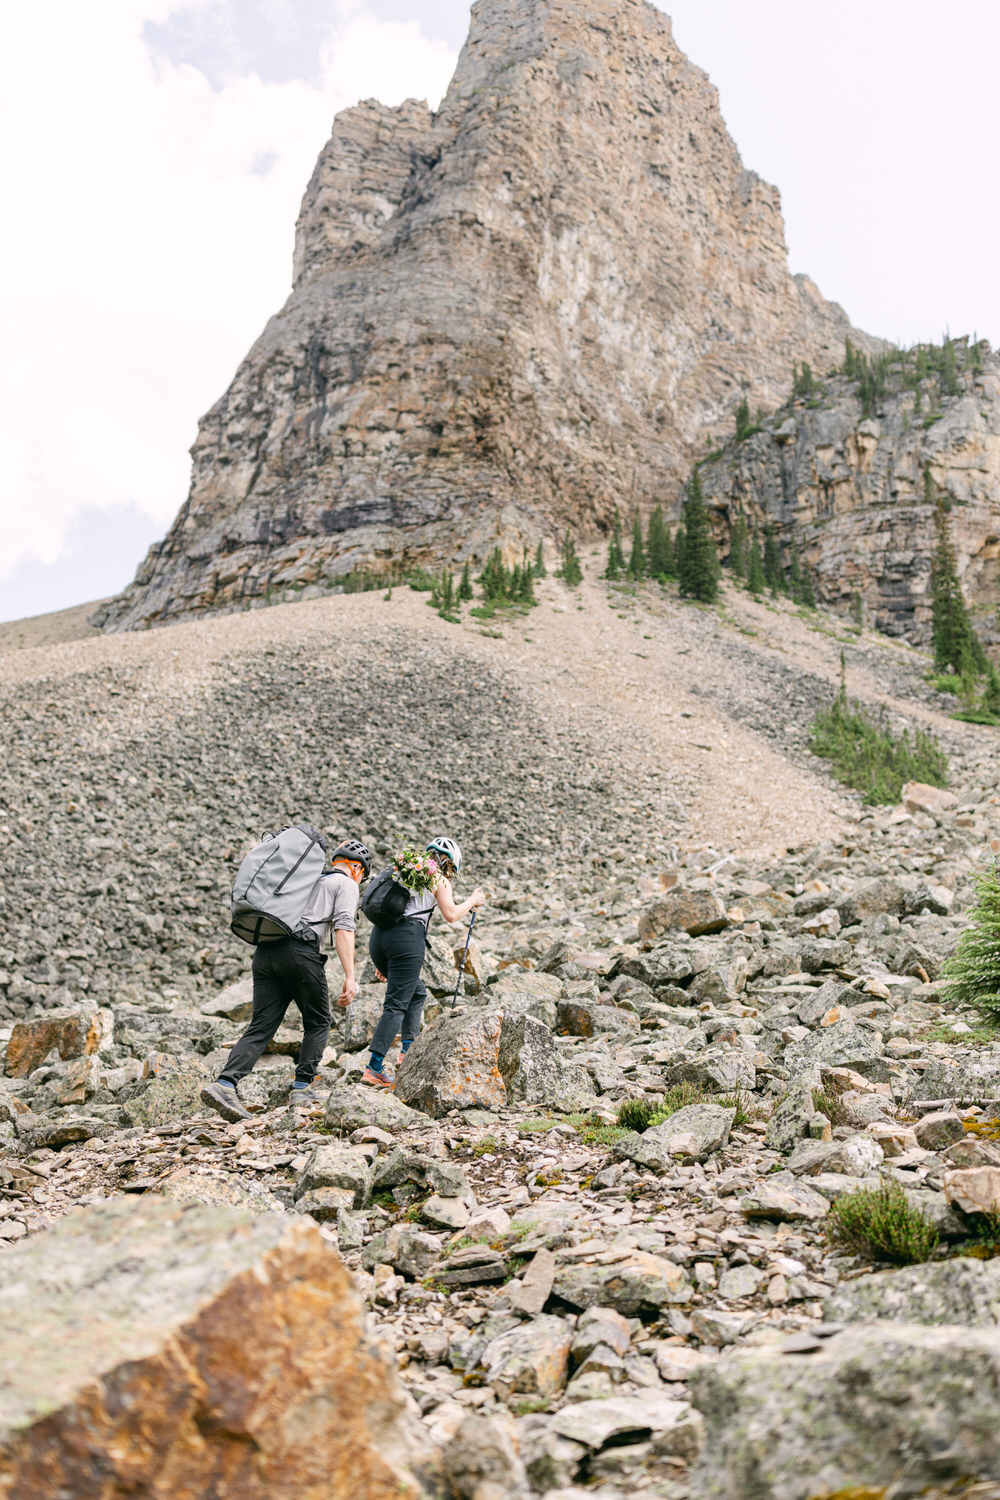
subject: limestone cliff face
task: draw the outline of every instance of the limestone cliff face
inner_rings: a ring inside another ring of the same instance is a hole
[[[512,548],[571,528],[586,533],[605,525],[612,511],[674,497],[706,428],[726,418],[745,386],[768,411],[787,395],[794,360],[829,369],[841,356],[849,321],[806,278],[789,275],[778,192],[745,168],[721,118],[715,87],[675,46],[668,19],[642,0],[479,0],[454,78],[437,115],[413,100],[391,110],[369,100],[339,115],[305,194],[297,228],[293,290],[199,429],[190,495],[166,539],[152,548],[133,584],[104,614],[107,629],[127,629],[207,609],[237,608],[294,587],[335,585],[354,569],[483,557],[499,541]]]
[[[925,470],[950,506],[949,522],[962,589],[984,640],[1000,643],[995,614],[1000,586],[1000,358],[982,344],[982,372],[959,368],[957,395],[942,396],[933,377],[921,393],[921,410],[916,409],[916,391],[900,389],[901,379],[890,377],[889,390],[865,418],[857,383],[837,376],[824,381],[821,396],[790,402],[762,424],[762,430],[741,443],[730,441],[719,459],[700,468],[702,484],[725,553],[739,507],[755,522],[774,521],[787,549],[794,541],[811,567],[817,599],[847,614],[854,594],[861,594],[864,622],[919,645],[930,641],[930,566],[935,544],[934,506],[925,500]]]

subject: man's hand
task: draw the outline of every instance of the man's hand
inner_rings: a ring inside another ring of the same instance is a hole
[[[347,1008],[352,1002],[356,995],[356,981],[352,978],[345,978],[342,989],[336,1003],[342,1008]]]

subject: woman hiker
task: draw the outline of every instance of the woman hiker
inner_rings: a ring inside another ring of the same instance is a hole
[[[436,865],[434,889],[411,891],[401,919],[388,928],[373,927],[368,948],[380,980],[386,980],[387,988],[382,1014],[370,1044],[371,1056],[361,1082],[376,1087],[392,1090],[395,1080],[384,1072],[385,1055],[399,1031],[402,1039],[401,1064],[418,1032],[427,991],[420,977],[430,919],[436,906],[448,923],[458,923],[485,903],[485,895],[478,887],[466,901],[456,904],[450,880],[461,868],[462,858],[458,844],[448,837],[433,838],[424,851]]]

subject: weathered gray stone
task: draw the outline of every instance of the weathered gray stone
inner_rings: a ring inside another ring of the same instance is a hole
[[[502,1333],[488,1343],[479,1358],[486,1382],[502,1400],[514,1393],[533,1394],[550,1397],[560,1391],[566,1382],[572,1327],[560,1318],[540,1314],[525,1324]]]
[[[145,1198],[116,1200],[68,1217],[45,1234],[4,1251],[4,1290],[0,1294],[0,1335],[6,1366],[0,1408],[0,1488],[13,1496],[139,1493],[153,1497],[218,1494],[220,1484],[248,1500],[282,1500],[317,1492],[384,1500],[421,1492],[411,1465],[429,1460],[429,1446],[406,1414],[396,1375],[372,1347],[349,1275],[315,1228],[292,1216],[258,1215]]]
[[[570,1305],[581,1309],[593,1306],[611,1307],[626,1316],[635,1316],[642,1310],[648,1312],[690,1301],[692,1290],[685,1272],[672,1261],[638,1250],[611,1251],[591,1263],[558,1263],[553,1289],[554,1294]]]
[[[819,1076],[817,1070],[807,1070],[806,1076],[795,1079],[767,1123],[765,1139],[768,1148],[788,1154],[807,1136],[809,1123],[815,1113],[814,1094],[819,1088]]]
[[[829,1201],[788,1170],[765,1177],[746,1195],[739,1200],[740,1211],[749,1219],[769,1219],[781,1221],[816,1221],[825,1217],[829,1210]]]
[[[494,1109],[506,1106],[506,1093],[498,1065],[498,1054],[503,1014],[499,1009],[477,1009],[441,1020],[421,1033],[410,1049],[396,1077],[395,1094],[400,1101],[433,1117],[440,1117],[452,1109],[480,1108]]]
[[[440,1160],[398,1145],[386,1157],[378,1159],[374,1165],[372,1187],[373,1191],[385,1191],[411,1183],[445,1197],[455,1197],[474,1203],[474,1197],[464,1170],[458,1163]]]
[[[616,1142],[612,1151],[616,1157],[630,1159],[656,1172],[665,1172],[679,1158],[704,1161],[727,1144],[735,1116],[735,1107],[701,1104],[686,1106],[677,1111],[661,1124],[650,1128],[642,1133],[632,1133]]]
[[[994,1327],[1000,1324],[1000,1260],[983,1261],[972,1258],[956,1258],[945,1262],[931,1263],[867,1275],[844,1283],[832,1292],[824,1302],[824,1315],[830,1321],[850,1322],[886,1320],[911,1324],[938,1325],[960,1324],[967,1327]]]
[[[362,984],[358,986],[355,998],[346,1009],[333,1008],[333,1022],[338,1031],[339,1043],[346,1051],[353,1052],[368,1046],[383,1009],[386,989],[384,984]]]
[[[756,1085],[756,1071],[752,1057],[740,1049],[720,1045],[708,1048],[696,1057],[678,1063],[668,1068],[665,1075],[670,1085],[686,1082],[698,1084],[709,1091],[721,1093],[741,1090],[752,1091]]]
[[[812,990],[799,1000],[796,1009],[799,1020],[805,1025],[816,1026],[831,1009],[838,1005],[850,1006],[859,1000],[858,992],[839,980],[827,980],[820,986]]]
[[[652,1391],[600,1401],[592,1401],[565,1407],[552,1418],[552,1428],[561,1435],[585,1445],[592,1450],[597,1450],[613,1439],[621,1440],[634,1433],[636,1437],[649,1432],[656,1434],[665,1433],[685,1420],[690,1410],[688,1403],[674,1400],[658,1392]]]
[[[863,884],[837,902],[837,909],[842,925],[846,927],[885,913],[900,915],[904,914],[908,892],[895,878],[882,876]]]
[[[309,1190],[301,1195],[294,1204],[297,1213],[309,1215],[318,1222],[323,1223],[338,1220],[341,1213],[354,1210],[356,1194],[351,1188],[325,1186]]]
[[[589,1307],[580,1315],[572,1342],[570,1353],[573,1366],[580,1366],[599,1345],[606,1345],[622,1358],[628,1352],[631,1341],[631,1326],[628,1320],[613,1308],[594,1305]]]
[[[483,1414],[471,1413],[464,1417],[458,1429],[441,1448],[441,1466],[450,1494],[461,1500],[529,1500],[529,1492],[524,1465],[505,1426]]]
[[[807,1354],[783,1354],[779,1348],[749,1349],[693,1373],[690,1383],[692,1401],[705,1417],[705,1440],[701,1461],[691,1476],[692,1491],[707,1500],[807,1500],[863,1487],[876,1492],[897,1485],[905,1463],[906,1492],[914,1495],[955,1478],[1000,1479],[1000,1453],[995,1438],[1000,1416],[1000,1337],[995,1330],[918,1326],[893,1323],[852,1327]]]
[[[535,1253],[531,1261],[520,1276],[520,1286],[514,1286],[509,1293],[512,1308],[532,1316],[541,1313],[551,1293],[554,1282],[556,1264],[553,1252],[542,1246]]]
[[[704,1344],[713,1347],[725,1347],[735,1344],[753,1321],[753,1315],[710,1307],[700,1307],[693,1310],[691,1318],[692,1333]]]
[[[793,1075],[809,1067],[848,1067],[870,1080],[881,1081],[890,1076],[880,1035],[867,1027],[856,1026],[851,1020],[842,1020],[811,1033],[808,1037],[791,1043],[785,1049],[783,1062]]]
[[[16,1126],[19,1139],[23,1145],[31,1149],[37,1149],[46,1147],[58,1149],[62,1145],[95,1137],[104,1139],[114,1133],[114,1127],[98,1116],[60,1111],[56,1116],[41,1116],[31,1113],[17,1115]]]
[[[347,1189],[354,1193],[354,1209],[359,1209],[367,1203],[371,1192],[372,1164],[360,1148],[339,1144],[317,1146],[297,1179],[295,1190],[296,1199],[315,1189],[329,1187]]]
[[[255,1214],[282,1212],[283,1206],[262,1183],[244,1181],[233,1172],[215,1173],[211,1176],[199,1174],[187,1167],[180,1167],[158,1179],[145,1196],[164,1197],[181,1204],[192,1204],[239,1209]]]
[[[159,1074],[139,1081],[130,1087],[122,1103],[119,1119],[123,1126],[144,1126],[148,1128],[205,1113],[199,1094],[208,1076],[206,1069],[194,1058],[186,1059],[183,1067],[171,1072]]]
[[[941,1151],[965,1138],[965,1128],[962,1120],[955,1111],[932,1111],[921,1117],[914,1126],[914,1131],[918,1144],[927,1150]]]
[[[470,1212],[463,1198],[434,1194],[420,1206],[420,1216],[426,1222],[438,1228],[456,1230],[464,1228],[469,1223]]]
[[[1000,1099],[1000,1056],[981,1055],[975,1058],[957,1059],[932,1057],[921,1075],[919,1097],[930,1099],[951,1099],[970,1102],[980,1099]]]
[[[800,1177],[811,1177],[820,1173],[834,1173],[842,1175],[861,1177],[877,1171],[884,1159],[883,1149],[872,1136],[860,1133],[847,1139],[827,1142],[804,1142],[797,1146],[789,1158],[788,1169]]]
[[[400,1273],[415,1279],[422,1279],[440,1262],[442,1255],[441,1245],[437,1239],[413,1225],[398,1223],[376,1233],[362,1251],[361,1264],[365,1270],[372,1271],[377,1264],[389,1264]]]
[[[346,1136],[366,1125],[373,1125],[390,1132],[397,1131],[422,1120],[420,1113],[406,1106],[394,1093],[357,1084],[341,1083],[334,1086],[329,1096],[325,1112],[325,1123],[328,1129]]]
[[[253,1007],[253,981],[251,976],[246,976],[225,988],[217,994],[202,1003],[200,1009],[205,1015],[218,1016],[235,1023],[244,1023],[250,1020]]]
[[[530,1484],[536,1493],[543,1494],[571,1486],[589,1449],[584,1445],[563,1437],[552,1429],[550,1416],[532,1414],[521,1418],[517,1423],[520,1452]]]
[[[733,1299],[753,1296],[765,1278],[763,1273],[751,1265],[742,1265],[725,1270],[719,1278],[718,1291],[720,1296],[727,1299]]]
[[[519,1102],[570,1111],[590,1109],[595,1097],[589,1074],[582,1068],[567,1063],[553,1044],[551,1033],[541,1022],[526,1014],[512,1014],[504,1012],[498,1054],[498,1064],[509,1103]]]

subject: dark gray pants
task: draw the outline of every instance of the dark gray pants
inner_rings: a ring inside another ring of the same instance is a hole
[[[369,942],[369,953],[376,967],[387,979],[386,994],[382,1014],[370,1043],[370,1050],[383,1057],[399,1031],[404,1041],[415,1039],[419,1032],[422,1012],[426,999],[426,990],[420,976],[426,943],[426,929],[423,920],[405,919],[386,929],[373,928]]]
[[[290,1003],[296,1003],[302,1016],[304,1034],[296,1066],[296,1081],[311,1083],[319,1071],[321,1058],[329,1036],[331,1017],[325,969],[327,959],[314,944],[291,937],[255,948],[252,965],[253,981],[253,1014],[248,1028],[232,1049],[220,1077],[234,1084],[251,1072],[281,1024]]]

